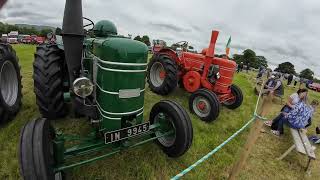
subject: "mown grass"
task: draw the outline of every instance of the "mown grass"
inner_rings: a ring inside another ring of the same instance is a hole
[[[257,97],[253,94],[252,85],[254,74],[241,73],[236,75],[235,79],[235,83],[241,87],[244,95],[244,101],[242,106],[234,111],[223,107],[220,115],[218,119],[210,124],[202,122],[195,115],[189,114],[192,120],[194,132],[194,139],[191,149],[183,156],[176,159],[168,158],[156,145],[152,143],[141,146],[137,148],[122,152],[116,155],[89,165],[68,170],[66,173],[68,179],[168,179],[193,163],[222,142],[237,130],[252,117],[252,114]],[[20,130],[23,125],[30,120],[39,116],[39,112],[35,103],[35,97],[33,90],[32,70],[33,54],[35,50],[35,46],[27,45],[18,45],[14,46],[20,59],[20,63],[22,67],[23,81],[23,105],[21,110],[17,117],[11,122],[0,127],[0,179],[20,179],[17,154]],[[296,153],[292,153],[283,161],[278,161],[274,159],[277,157],[291,145],[291,137],[287,134],[281,138],[276,138],[267,133],[262,133],[250,157],[246,166],[241,173],[240,179],[300,179],[305,177],[303,167],[307,160],[302,156]],[[220,151],[186,175],[183,179],[226,179],[231,169],[241,152],[248,130],[247,130],[228,144]],[[147,88],[145,99],[145,110],[144,118],[148,119],[148,114],[155,103],[162,99],[170,99],[178,102],[188,109],[188,100],[189,94],[180,89],[168,96],[164,97],[154,94]],[[83,119],[78,119],[67,118],[53,122],[54,126],[60,128],[66,133],[74,133],[85,134],[90,128],[88,122]],[[319,169],[315,169],[319,165],[319,161],[316,161],[317,165],[313,165],[312,173],[309,178],[314,179],[319,176]],[[281,105],[276,102],[269,117],[276,115]],[[315,124],[319,124],[319,111],[317,113],[310,133],[314,133]],[[311,98],[319,98],[320,94],[312,92],[310,94]],[[294,91],[294,89],[286,88],[286,96]],[[319,150],[316,155],[320,156]]]

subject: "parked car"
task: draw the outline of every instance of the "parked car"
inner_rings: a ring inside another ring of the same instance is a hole
[[[308,85],[309,88],[318,92],[320,92],[320,84],[318,83],[313,83]]]
[[[7,42],[11,44],[15,44],[18,43],[18,35],[19,35],[18,31],[11,31],[8,35]]]

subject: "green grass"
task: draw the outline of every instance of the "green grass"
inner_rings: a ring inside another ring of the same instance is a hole
[[[241,87],[244,95],[244,101],[242,106],[234,111],[223,107],[220,115],[218,119],[210,124],[202,122],[194,115],[190,115],[193,124],[194,134],[194,141],[189,151],[182,157],[175,159],[169,158],[153,143],[147,144],[134,149],[128,150],[106,159],[99,161],[95,163],[73,169],[66,172],[68,179],[168,179],[193,163],[207,153],[226,139],[237,130],[252,117],[252,114],[257,97],[253,94],[252,85],[254,74],[249,74],[241,73],[236,75],[235,79],[235,83]],[[22,68],[23,82],[23,105],[21,111],[13,121],[0,127],[0,179],[19,179],[19,169],[17,155],[20,129],[25,123],[34,118],[39,117],[39,113],[35,102],[35,96],[33,92],[32,67],[33,55],[36,47],[29,45],[16,45],[15,48],[20,59],[20,63]],[[241,173],[240,179],[300,179],[304,178],[303,166],[305,166],[306,160],[304,157],[296,153],[292,153],[282,161],[274,160],[289,147],[292,141],[288,133],[283,138],[277,138],[267,133],[261,133],[260,137],[249,159],[247,164]],[[185,176],[184,179],[226,179],[233,165],[239,156],[249,130],[246,130],[209,159],[197,167]],[[180,89],[178,89],[168,96],[164,97],[154,94],[147,88],[145,99],[145,111],[144,118],[148,119],[148,114],[155,103],[162,99],[170,99],[178,102],[188,109],[188,100],[189,94]],[[90,128],[87,120],[79,119],[66,118],[53,122],[54,126],[58,127],[67,133],[75,133],[84,134]],[[318,159],[315,166],[313,164],[312,175],[308,178],[315,179],[319,176],[319,169],[315,168],[320,165]],[[277,101],[268,117],[274,117],[278,112],[281,106]],[[315,125],[320,123],[319,116],[319,112],[317,112],[310,133],[314,133],[314,129]],[[320,98],[320,93],[310,92],[311,98]],[[286,88],[286,97],[295,90],[292,88]],[[316,155],[320,157],[319,150]]]

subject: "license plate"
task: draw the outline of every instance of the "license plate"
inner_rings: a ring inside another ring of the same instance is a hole
[[[108,132],[104,134],[105,140],[105,144],[107,144],[115,142],[132,137],[148,132],[150,130],[150,126],[149,122],[144,123],[126,128],[121,129],[114,131]]]

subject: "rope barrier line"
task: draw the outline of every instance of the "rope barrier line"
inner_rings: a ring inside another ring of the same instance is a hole
[[[250,125],[255,119],[255,117],[252,118],[252,119],[247,122],[244,126],[237,131],[231,136],[229,138],[219,145],[214,149],[206,155],[204,156],[196,162],[181,172],[175,176],[170,179],[172,180],[177,180],[181,178],[184,175],[190,171],[198,165],[209,158],[211,156],[219,150],[225,145],[233,139],[240,133]]]
[[[197,161],[193,164],[187,168],[185,169],[175,176],[170,179],[173,180],[177,180],[189,172],[194,168],[206,160],[211,156],[221,149],[224,146],[232,140],[240,133],[248,127],[254,120],[258,119],[262,120],[264,120],[268,119],[257,114],[258,105],[262,94],[263,85],[261,87],[253,115],[253,117],[243,126],[227,139],[215,148],[210,152]],[[265,82],[261,83],[264,84],[264,83]]]

